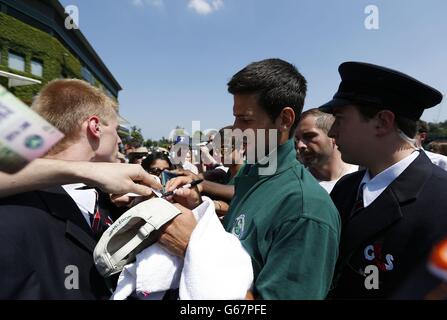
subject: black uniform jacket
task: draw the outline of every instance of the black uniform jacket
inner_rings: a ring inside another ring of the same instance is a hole
[[[101,299],[110,297],[110,293],[103,278],[99,274],[94,266],[92,253],[96,244],[96,240],[88,224],[74,201],[61,187],[57,186],[48,189],[24,193],[6,198],[0,200],[0,250],[1,254],[0,265],[0,299]],[[111,209],[111,203],[106,194],[100,192],[99,207],[103,212]]]
[[[366,299],[370,298],[383,299],[389,298],[415,268],[424,262],[433,246],[447,233],[447,172],[432,164],[426,154],[422,152],[400,176],[392,182],[376,200],[367,207],[351,217],[351,211],[355,202],[359,185],[365,172],[361,171],[343,177],[332,191],[331,196],[342,217],[342,232],[339,257],[337,265],[334,288],[328,297],[336,299]],[[374,282],[376,273],[379,278]]]

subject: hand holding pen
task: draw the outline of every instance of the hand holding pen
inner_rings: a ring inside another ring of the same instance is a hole
[[[161,190],[158,190],[152,189],[152,191],[157,197],[164,198],[175,195],[179,189],[189,189],[194,187],[203,182],[203,179],[198,179],[200,180],[195,180],[180,187],[178,187],[171,191],[163,193],[161,193]],[[133,197],[140,197],[140,195],[133,193],[128,193],[124,196]],[[84,189],[91,189],[91,187],[81,187],[76,189],[79,189],[77,190]]]
[[[184,185],[179,188],[175,188],[174,190],[167,192],[161,195],[162,198],[166,198],[166,197],[175,195],[178,191],[180,189],[188,189],[192,188],[196,186],[202,182],[203,182],[203,179],[197,179],[199,180],[194,180],[191,182]]]
[[[197,207],[202,202],[199,187],[198,189],[199,184],[204,181],[202,179],[194,180],[190,177],[186,176],[180,176],[173,179],[169,180],[166,187],[167,192],[161,196],[167,200],[176,202],[191,210]]]

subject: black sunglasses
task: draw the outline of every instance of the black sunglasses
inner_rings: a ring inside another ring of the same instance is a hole
[[[140,153],[142,154],[135,154],[131,156],[135,159],[141,159],[146,157],[148,155],[144,153]]]
[[[147,169],[148,173],[158,176],[165,170],[167,169],[154,168],[150,168],[148,171]]]

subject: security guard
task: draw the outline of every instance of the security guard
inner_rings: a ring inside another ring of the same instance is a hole
[[[416,123],[425,109],[435,106],[441,102],[442,94],[429,86],[400,72],[372,64],[353,62],[340,64],[339,71],[342,81],[334,98],[319,109],[332,114],[337,118],[328,135],[336,139],[343,161],[363,166],[365,170],[346,176],[340,180],[332,191],[331,196],[341,215],[342,221],[342,234],[340,244],[340,254],[337,265],[335,288],[330,295],[335,299],[347,299],[390,298],[415,268],[424,262],[431,249],[447,232],[447,173],[431,163],[425,153],[418,150],[415,143]]]
[[[338,213],[330,198],[311,175],[296,159],[293,136],[303,104],[306,87],[305,80],[291,64],[278,59],[269,59],[250,64],[233,76],[228,85],[229,91],[234,97],[233,113],[235,117],[234,128],[244,130],[273,129],[278,131],[277,148],[267,156],[269,166],[275,162],[270,155],[276,151],[276,169],[270,174],[264,174],[260,171],[267,168],[259,161],[255,164],[247,164],[242,175],[236,178],[234,197],[224,223],[226,230],[237,236],[251,257],[254,271],[254,280],[253,297],[260,299],[324,299],[329,291],[337,257],[340,232],[340,222]],[[250,155],[250,148],[256,148],[256,154],[259,154],[260,138],[258,133],[256,147],[249,140],[246,153]]]

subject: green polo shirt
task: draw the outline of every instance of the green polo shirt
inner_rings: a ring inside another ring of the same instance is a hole
[[[244,163],[242,165],[239,169],[235,176],[230,179],[229,180],[226,184],[227,185],[234,185],[235,183],[235,179],[240,176],[241,176],[244,171],[246,164],[245,160]]]
[[[337,258],[340,233],[340,220],[338,212],[327,193],[297,160],[293,140],[291,139],[277,148],[277,169],[274,174],[264,176],[258,175],[259,165],[246,166],[243,174],[236,178],[235,194],[224,222],[226,230],[236,235],[251,256],[254,273],[254,293],[257,298],[270,299],[324,299],[329,291]]]

